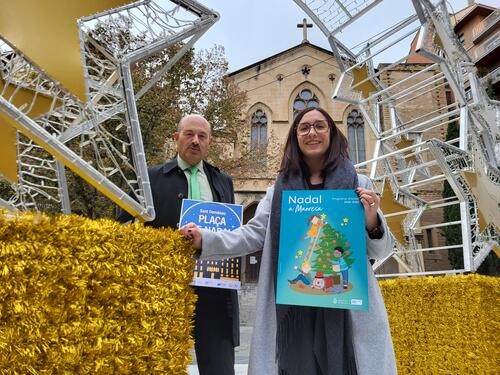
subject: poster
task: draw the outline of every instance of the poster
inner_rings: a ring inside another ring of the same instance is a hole
[[[368,309],[367,263],[366,246],[366,237],[364,209],[355,190],[301,190],[299,191],[283,191],[282,198],[280,236],[277,277],[277,304],[283,304],[364,310]]]
[[[196,224],[201,228],[208,229],[213,231],[228,230],[234,230],[242,225],[243,206],[239,205],[216,202],[183,199],[181,210],[180,227],[191,222]],[[190,284],[197,286],[222,288],[231,289],[240,289],[241,285],[241,260],[239,257],[220,260],[198,260],[194,272],[193,282]]]

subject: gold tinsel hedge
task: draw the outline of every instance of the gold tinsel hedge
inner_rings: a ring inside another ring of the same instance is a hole
[[[499,300],[500,278],[472,275],[414,278],[387,280],[380,282],[388,313],[397,360],[398,374],[500,374],[500,369],[498,365],[499,354]]]
[[[0,374],[184,374],[190,361],[189,349],[192,344],[190,336],[195,297],[189,285],[194,265],[192,258],[193,250],[176,231],[152,229],[138,224],[125,225],[109,220],[92,220],[76,216],[51,216],[31,213],[12,215],[0,211]]]

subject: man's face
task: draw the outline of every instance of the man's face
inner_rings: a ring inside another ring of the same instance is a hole
[[[192,166],[197,165],[200,161],[205,159],[208,154],[210,143],[211,145],[210,127],[209,123],[201,116],[187,116],[182,122],[180,126],[180,131],[175,133],[174,138],[175,139],[178,153],[182,159]]]

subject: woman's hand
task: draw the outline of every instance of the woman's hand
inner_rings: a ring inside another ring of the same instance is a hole
[[[200,229],[196,224],[192,223],[189,223],[179,229],[180,233],[186,237],[186,238],[191,239],[193,246],[197,249],[201,249],[202,245],[202,234]]]
[[[377,212],[380,206],[380,198],[374,191],[360,187],[356,189],[361,202],[364,207],[365,211],[365,222],[366,228],[369,232],[375,229],[380,224]]]

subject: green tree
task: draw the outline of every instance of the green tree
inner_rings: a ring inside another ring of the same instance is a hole
[[[210,161],[226,172],[234,176],[238,175],[245,169],[252,168],[255,163],[256,154],[246,147],[246,134],[242,137],[247,119],[241,116],[242,109],[247,100],[246,93],[242,92],[231,79],[227,77],[228,63],[225,57],[225,52],[222,46],[215,45],[211,49],[199,51],[192,61],[192,73],[181,87],[181,95],[180,104],[184,113],[198,113],[202,115],[211,123],[214,141],[211,147],[209,157]],[[238,144],[242,152],[235,152]]]
[[[494,251],[491,251],[478,268],[476,272],[480,274],[498,276],[500,275],[500,262],[499,258]]]
[[[0,177],[0,198],[1,198],[7,201],[11,195],[15,193],[14,192],[9,181],[1,176]]]
[[[491,252],[477,269],[477,273],[488,275],[499,275],[500,271],[500,267],[499,260],[495,253]],[[462,243],[461,224],[456,224],[441,228],[445,237],[447,246],[454,246]],[[448,222],[461,221],[460,208],[458,204],[455,205],[445,206],[443,209],[443,221]],[[448,251],[448,258],[453,269],[463,269],[464,265],[463,258],[463,249],[452,249]],[[453,122],[448,125],[446,140],[456,139],[459,135],[459,126],[457,122]],[[447,180],[444,183],[442,196],[445,198],[453,197],[456,195]]]
[[[446,241],[446,245],[449,246],[457,245],[462,243],[461,224],[456,224],[454,225],[450,225],[442,228]],[[445,222],[460,221],[460,208],[458,204],[448,206],[443,207],[443,221]],[[448,251],[448,258],[453,269],[463,269],[463,253],[458,249],[452,249]],[[445,180],[442,194],[443,198],[456,196],[447,180],[446,182]]]
[[[443,227],[442,230],[445,237],[447,247],[462,243],[461,228],[461,224],[452,225]],[[460,208],[458,204],[454,205],[446,206],[443,209],[443,221],[446,222],[460,221]],[[455,269],[459,269],[463,268],[463,253],[457,249],[452,249],[448,251],[448,258],[452,267]],[[455,139],[459,137],[459,125],[456,121],[449,124],[447,129],[446,140]],[[442,196],[444,198],[454,197],[455,194],[448,181],[444,181]]]
[[[229,173],[238,167],[245,164],[240,154],[237,158],[232,150],[237,139],[238,130],[244,121],[239,117],[247,97],[225,76],[228,64],[222,47],[215,46],[209,50],[204,50],[198,53],[191,49],[150,89],[136,103],[147,163],[151,166],[162,163],[175,154],[175,147],[172,140],[178,123],[183,116],[190,113],[198,113],[206,117],[212,124],[215,141],[211,149],[210,159],[222,169]],[[92,218],[116,216],[116,205],[73,173],[69,171],[68,182],[73,211]],[[156,54],[136,64],[133,70],[133,80],[136,92],[183,46],[178,44]],[[116,127],[112,119],[102,125],[112,129]],[[121,183],[117,178],[116,182],[120,187]],[[247,160],[251,159],[249,154]]]
[[[163,162],[166,157],[166,141],[172,137],[182,116],[186,113],[180,104],[182,100],[184,82],[191,80],[194,73],[193,69],[194,51],[190,49],[164,76],[136,102],[146,158],[149,165],[155,165]],[[142,87],[171,57],[177,53],[181,45],[172,46],[168,51],[163,51],[138,64],[133,72],[133,78],[136,91]]]
[[[319,242],[316,244],[316,248],[313,250],[316,257],[313,261],[312,267],[316,272],[320,271],[325,275],[331,275],[335,273],[332,269],[331,262],[334,258],[334,249],[337,247],[342,247],[347,255],[342,256],[349,267],[354,263],[354,259],[350,250],[350,244],[342,233],[338,231],[329,224],[325,224],[322,228]]]
[[[228,66],[223,47],[215,46],[208,50],[203,50],[197,53],[192,49],[186,52],[159,81],[144,94],[136,103],[147,163],[151,166],[161,163],[175,154],[175,147],[168,147],[182,116],[192,112],[204,115],[212,123],[215,142],[211,150],[210,159],[221,168],[230,173],[245,164],[243,155],[234,153],[234,147],[238,139],[238,133],[244,121],[240,115],[247,97],[226,76]],[[116,205],[81,178],[66,168],[71,205],[73,212],[92,218],[116,216]],[[143,45],[142,36],[131,36],[125,23],[122,28],[100,22],[91,33],[91,37],[99,44],[108,46],[107,54],[113,54],[117,51],[126,52],[135,47],[134,40]],[[132,69],[135,93],[178,52],[182,45],[178,43],[135,64]],[[94,147],[82,147],[81,141],[89,138],[85,134],[67,143],[70,148],[85,159],[96,165],[113,165],[111,158],[97,140]],[[109,133],[118,136],[114,139],[106,139],[107,145],[121,150],[123,145],[119,141],[126,138],[127,127],[119,127],[123,120],[112,118],[98,125]],[[110,77],[112,70],[103,70],[104,53],[93,44],[86,44],[87,52],[94,57],[86,62],[90,76],[106,74]],[[113,182],[127,191],[129,187],[125,186],[122,178],[117,173],[107,177]],[[128,161],[115,158],[128,177],[132,177],[132,169],[127,167]],[[0,190],[5,192],[5,199],[12,195],[6,187],[0,186]],[[104,96],[99,103],[109,105]],[[245,160],[252,160],[249,152]]]
[[[190,61],[193,53],[188,53],[154,86],[136,102],[146,160],[151,165],[157,164],[164,159],[166,135],[171,134],[181,114],[176,105],[179,99],[179,87],[182,80],[189,72]],[[117,207],[111,200],[100,193],[96,189],[74,173],[68,170],[67,179],[72,211],[79,214],[92,218],[116,216]],[[135,64],[132,71],[133,75],[134,88],[136,92],[144,85],[157,70],[172,57],[181,46],[175,45]],[[94,163],[98,157],[103,165],[109,162],[109,156],[104,152],[98,153],[99,148],[81,148],[79,139],[75,139],[69,146],[86,159]],[[111,134],[116,135],[118,139],[127,139],[126,127],[117,130],[117,126],[120,121],[116,119],[110,119],[99,125]],[[116,174],[107,177],[113,182],[125,190],[129,190],[120,175]],[[128,161],[119,160],[120,166],[127,177],[132,177],[132,170],[127,165]],[[121,150],[121,144],[110,138],[107,143]],[[128,159],[132,160],[132,155],[128,155]]]
[[[500,275],[500,261],[498,257],[494,251],[491,251],[482,263],[477,269],[477,273],[488,275],[493,275],[497,276]],[[500,94],[498,91],[498,87],[499,87],[498,83],[494,84],[490,78],[487,82],[487,88],[486,90],[489,97],[494,100],[500,100]]]

